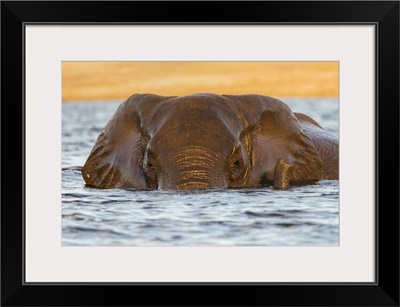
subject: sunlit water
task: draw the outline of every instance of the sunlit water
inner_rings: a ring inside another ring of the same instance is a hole
[[[252,189],[223,189],[180,191],[167,191],[157,190],[149,191],[116,189],[104,190],[85,187],[80,171],[93,146],[96,139],[120,103],[63,103],[62,111],[62,245],[116,246],[120,245],[139,246],[317,246],[339,245],[339,180],[324,180],[312,185],[290,188],[284,191],[276,190],[271,187]],[[338,135],[338,101],[334,99],[288,99],[284,101],[296,112],[301,112],[311,116],[326,129]]]

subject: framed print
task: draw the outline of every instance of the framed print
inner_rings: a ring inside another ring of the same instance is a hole
[[[318,2],[6,2],[2,2],[2,244],[1,294],[3,306],[170,305],[399,306],[398,106],[399,96],[399,2]]]

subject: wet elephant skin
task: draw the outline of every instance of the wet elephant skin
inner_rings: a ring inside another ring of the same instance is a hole
[[[286,189],[292,184],[304,184],[323,179],[338,179],[338,139],[326,131],[317,123],[306,115],[292,112],[284,102],[271,97],[259,95],[219,95],[206,93],[169,97],[150,94],[135,94],[121,104],[98,138],[82,170],[82,174],[87,186],[102,188],[173,189],[180,189],[254,187],[264,184],[270,184],[279,189]]]

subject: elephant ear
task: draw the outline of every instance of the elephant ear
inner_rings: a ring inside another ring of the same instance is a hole
[[[143,144],[146,140],[142,132],[142,117],[149,113],[154,106],[161,98],[161,96],[145,95],[134,95],[121,104],[106,126],[102,133],[99,136],[82,170],[82,175],[87,185],[92,187],[105,188],[147,188],[147,183],[142,161],[143,153]]]
[[[264,109],[260,115],[259,122],[254,132],[252,156],[252,166],[253,164],[252,174],[250,179],[252,184],[271,182],[274,180],[274,171],[278,161],[282,161],[291,165],[289,177],[290,181],[313,180],[319,179],[319,174],[321,166],[321,160],[320,160],[312,139],[306,133],[302,128],[300,123],[290,109],[283,102],[275,101]]]
[[[321,170],[321,179],[337,179],[339,170],[338,171],[339,155],[339,143],[337,138],[322,128],[318,123],[308,116],[300,113],[294,113],[296,117],[301,124],[302,128],[305,132],[313,141],[315,147],[320,159],[323,163]]]

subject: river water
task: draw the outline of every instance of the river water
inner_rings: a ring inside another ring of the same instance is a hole
[[[168,191],[156,190],[150,191],[117,189],[109,190],[86,188],[79,169],[85,162],[98,136],[121,102],[99,102],[94,103],[76,102],[62,103],[62,246],[75,246],[337,246],[339,242],[339,180],[324,180],[312,185],[290,188],[284,191],[276,190],[271,187],[252,189],[222,189],[179,191]],[[338,99],[284,99],[293,111],[305,113],[313,118],[327,130],[338,135]]]

